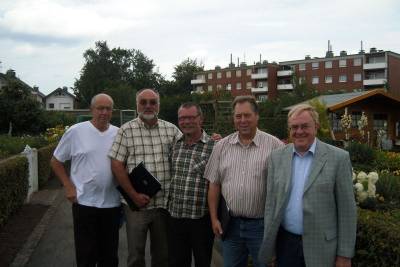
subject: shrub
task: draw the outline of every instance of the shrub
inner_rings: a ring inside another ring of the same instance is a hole
[[[5,135],[0,135],[0,159],[5,158],[9,156],[21,153],[24,149],[26,145],[29,145],[30,147],[39,148],[49,144],[43,136],[30,136],[12,137]]]
[[[356,249],[356,253],[353,259],[353,266],[360,267],[366,266],[370,267],[372,266],[387,267],[400,266],[400,234],[400,225],[399,221],[400,215],[400,210],[386,211],[372,211],[360,209],[358,211],[358,223]]]
[[[392,205],[400,204],[400,176],[396,176],[389,173],[384,172],[380,172],[380,177],[376,185],[377,193],[381,196],[383,196],[385,200],[384,202],[388,204],[392,203]]]
[[[2,227],[6,222],[11,214],[12,214],[20,208],[24,202],[27,196],[28,188],[28,163],[26,158],[22,156],[17,156],[0,162],[0,227]]]
[[[390,172],[394,172],[399,171],[400,173],[400,153],[391,152],[383,151],[377,151],[376,153],[375,164],[379,169],[380,170],[386,170]]]
[[[50,164],[50,160],[57,145],[58,144],[54,143],[40,149],[38,149],[38,176],[39,188],[40,188],[46,184],[50,178],[52,178],[54,175],[51,170]]]
[[[356,142],[350,142],[346,149],[349,152],[351,160],[353,164],[356,163],[364,164],[373,162],[375,158],[375,152],[372,148],[365,144],[363,144]]]

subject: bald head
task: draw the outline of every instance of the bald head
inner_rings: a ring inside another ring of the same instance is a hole
[[[111,102],[111,106],[113,109],[113,104],[114,104],[113,100],[109,95],[102,93],[95,95],[91,100],[90,108],[93,109],[96,104],[96,102],[100,99],[106,99],[110,101]]]

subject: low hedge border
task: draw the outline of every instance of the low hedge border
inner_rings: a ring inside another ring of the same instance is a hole
[[[9,217],[21,207],[25,201],[27,196],[28,188],[29,184],[28,179],[28,163],[27,159],[23,156],[16,156],[11,158],[4,160],[0,162],[0,227],[4,226]]]
[[[374,211],[362,209],[358,209],[358,223],[356,249],[356,254],[353,260],[353,266],[360,267],[368,266],[369,267],[377,266],[382,267],[386,267],[400,266],[400,209],[388,211]]]
[[[53,143],[45,147],[38,149],[38,177],[39,189],[43,187],[43,186],[47,184],[48,180],[54,177],[54,174],[51,169],[50,162],[51,159],[54,151],[57,145],[57,143]]]

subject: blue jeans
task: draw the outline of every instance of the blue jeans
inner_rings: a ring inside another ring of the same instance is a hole
[[[258,253],[263,239],[264,227],[264,219],[249,219],[237,217],[232,217],[229,225],[227,234],[225,239],[222,243],[224,264],[224,267],[246,267],[249,254],[251,255],[254,267],[264,267],[266,266],[258,261]]]

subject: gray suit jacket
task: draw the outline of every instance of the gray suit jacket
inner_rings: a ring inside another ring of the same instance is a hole
[[[303,251],[307,267],[325,267],[334,266],[336,256],[353,257],[356,237],[356,220],[357,216],[352,181],[352,168],[348,152],[317,140],[315,154],[310,170],[310,174],[306,181],[304,190],[303,201]],[[264,220],[264,239],[260,250],[259,257],[262,262],[269,263],[275,255],[275,248],[277,235],[289,197],[290,191],[292,172],[293,144],[289,144],[283,148],[275,151],[271,154],[268,163],[267,190]]]

